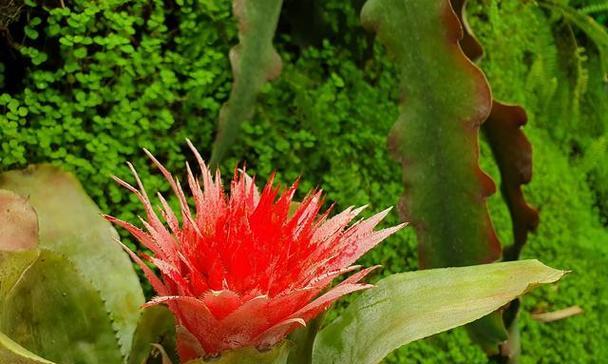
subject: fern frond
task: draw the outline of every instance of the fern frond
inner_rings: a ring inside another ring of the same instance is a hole
[[[551,10],[559,14],[573,24],[587,35],[587,36],[596,46],[600,55],[603,75],[605,80],[608,80],[608,33],[604,27],[598,23],[591,17],[582,13],[578,10],[566,5],[564,5],[554,0],[539,0],[538,4]]]
[[[585,6],[579,9],[578,11],[582,14],[588,15],[596,13],[608,11],[608,1],[603,0],[596,3]]]
[[[587,89],[588,79],[589,75],[588,71],[585,66],[587,59],[584,47],[577,47],[574,56],[576,64],[576,80],[575,85],[573,90],[572,113],[572,122],[578,124],[580,121],[581,111],[581,101]]]

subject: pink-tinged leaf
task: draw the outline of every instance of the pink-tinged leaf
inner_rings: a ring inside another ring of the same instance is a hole
[[[13,192],[5,190],[0,190],[0,251],[22,251],[36,248],[38,244],[38,220],[36,212],[27,199]]]
[[[145,301],[138,278],[128,257],[114,241],[118,236],[112,225],[101,217],[101,212],[73,175],[53,166],[44,164],[31,166],[24,170],[8,171],[0,174],[0,188],[12,191],[26,198],[38,214],[39,230],[39,248],[65,257],[83,277],[83,279],[94,287],[108,315],[122,354],[125,358],[129,353],[133,335],[139,316],[139,307]]]

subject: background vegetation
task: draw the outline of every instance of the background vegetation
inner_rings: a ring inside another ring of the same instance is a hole
[[[140,150],[144,146],[175,171],[182,171],[185,158],[190,158],[183,140],[188,136],[208,158],[220,107],[228,97],[232,78],[226,52],[237,40],[229,0],[133,0],[44,2],[26,1],[20,17],[0,19],[0,170],[21,168],[29,163],[50,162],[75,172],[102,210],[129,221],[142,212],[134,197],[111,182],[110,175],[129,176],[124,161],[133,161],[150,190],[168,190]],[[522,325],[523,362],[593,362],[608,357],[608,330],[602,323],[608,322],[608,229],[608,93],[595,44],[575,27],[529,0],[470,0],[469,21],[487,52],[481,64],[498,99],[524,104],[530,117],[526,130],[534,149],[534,179],[526,189],[527,198],[541,211],[541,224],[523,251],[524,257],[535,257],[554,267],[571,269],[575,272],[558,285],[540,290],[525,298]],[[360,1],[327,0],[310,9],[300,9],[296,0],[286,0],[275,43],[285,63],[281,78],[265,87],[257,103],[255,116],[245,124],[240,139],[222,168],[227,176],[241,160],[261,179],[277,169],[279,180],[287,184],[302,175],[302,191],[321,185],[330,200],[339,202],[338,210],[352,204],[370,204],[370,212],[395,204],[402,190],[400,166],[388,157],[385,138],[397,115],[397,85],[391,65],[380,46],[373,43],[359,25],[357,11]],[[487,359],[460,329],[409,346],[391,355],[387,362],[485,363]],[[363,258],[366,264],[382,263],[385,274],[418,268],[414,232],[406,229]],[[559,309],[577,304],[584,308],[585,314],[547,325],[533,321],[529,312]],[[502,241],[512,240],[508,212],[498,195],[490,199],[491,214]],[[591,0],[570,1],[570,5],[606,24],[608,4]],[[497,180],[499,176],[488,147],[482,143],[482,167]],[[398,216],[394,212],[387,223],[396,223]]]

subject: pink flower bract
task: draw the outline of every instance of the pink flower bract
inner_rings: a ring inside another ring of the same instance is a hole
[[[178,328],[178,349],[181,359],[185,361],[203,356],[216,355],[223,351],[246,346],[269,347],[280,341],[289,333],[315,317],[343,295],[370,287],[361,281],[374,267],[358,271],[330,289],[325,290],[337,276],[360,269],[353,263],[366,252],[404,225],[374,231],[375,226],[388,214],[386,210],[368,219],[349,224],[363,209],[351,207],[333,217],[329,217],[329,210],[321,213],[322,195],[320,190],[311,191],[297,207],[292,201],[298,182],[283,191],[274,186],[272,177],[260,193],[256,187],[253,179],[243,171],[236,173],[231,183],[229,195],[224,192],[218,171],[213,177],[197,150],[188,142],[199,164],[201,176],[197,179],[187,164],[187,180],[194,205],[194,211],[189,207],[187,198],[179,183],[150,153],[146,152],[170,184],[180,203],[180,219],[171,209],[162,195],[158,194],[162,221],[157,214],[134,168],[129,164],[137,181],[138,189],[115,177],[119,183],[137,195],[146,210],[146,220],[142,219],[143,229],[109,216],[105,218],[127,230],[152,252],[153,256],[141,255],[157,267],[161,276],[156,276],[140,257],[127,249],[132,258],[142,269],[158,295],[145,305],[166,304],[176,317]]]

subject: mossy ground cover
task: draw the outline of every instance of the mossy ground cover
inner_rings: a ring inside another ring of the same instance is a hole
[[[128,178],[127,159],[136,165],[149,190],[168,191],[140,150],[147,147],[174,171],[181,171],[188,156],[184,140],[190,137],[208,159],[219,109],[229,95],[231,76],[226,52],[237,41],[228,1],[103,1],[72,1],[67,8],[44,9],[31,1],[23,18],[11,26],[12,42],[20,44],[20,50],[3,45],[0,67],[4,74],[0,78],[0,169],[20,168],[29,163],[50,162],[75,172],[102,210],[129,221],[143,212],[133,196],[112,183],[111,174]],[[521,321],[524,363],[547,362],[587,363],[606,358],[608,310],[608,234],[606,222],[608,104],[593,45],[577,32],[580,48],[567,59],[555,41],[560,24],[530,2],[477,0],[471,2],[471,22],[487,52],[482,64],[498,99],[524,104],[531,118],[526,130],[534,148],[534,180],[525,190],[530,201],[541,210],[541,224],[524,250],[524,257],[535,257],[552,266],[574,271],[558,285],[540,290],[525,298]],[[261,181],[275,169],[283,185],[302,175],[302,191],[320,185],[327,193],[328,201],[338,201],[337,210],[350,205],[370,204],[369,212],[395,205],[402,190],[400,166],[388,157],[385,138],[397,115],[398,90],[393,70],[381,47],[371,45],[358,25],[355,10],[339,1],[329,1],[324,4],[326,36],[306,40],[296,23],[282,17],[276,42],[285,65],[281,78],[264,88],[257,104],[255,116],[244,125],[239,141],[221,167],[227,176],[242,159]],[[459,329],[413,344],[392,354],[386,362],[487,363],[487,358],[469,340],[464,330]],[[364,257],[364,264],[383,264],[383,274],[417,269],[415,235],[407,228]],[[582,306],[585,314],[545,325],[530,319],[531,311],[559,309],[573,305]],[[503,243],[511,240],[509,213],[497,194],[490,199],[491,215]],[[482,167],[498,181],[498,173],[486,145],[482,144]],[[386,220],[389,225],[398,222],[396,211]]]

